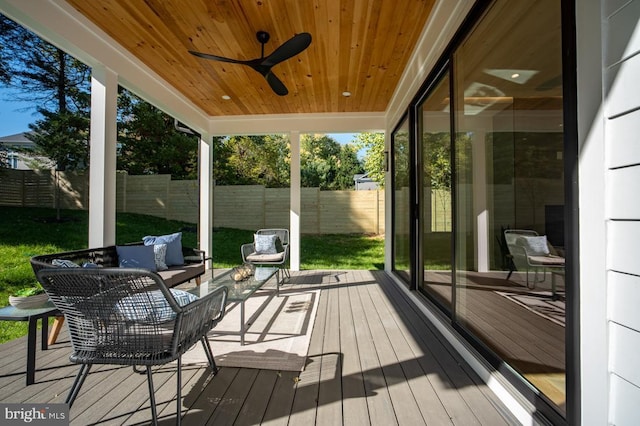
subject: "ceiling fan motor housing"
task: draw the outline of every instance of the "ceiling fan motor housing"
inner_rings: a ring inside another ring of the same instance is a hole
[[[268,32],[264,31],[258,31],[256,34],[257,39],[259,43],[264,44],[268,42],[270,38],[270,34]]]

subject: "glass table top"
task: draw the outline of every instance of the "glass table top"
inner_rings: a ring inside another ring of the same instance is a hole
[[[257,267],[253,275],[242,281],[237,282],[232,279],[230,275],[231,271],[227,271],[216,276],[211,280],[204,282],[199,286],[189,291],[201,297],[221,286],[226,286],[228,289],[227,301],[243,301],[247,299],[265,284],[271,278],[277,273],[279,268],[275,267]]]

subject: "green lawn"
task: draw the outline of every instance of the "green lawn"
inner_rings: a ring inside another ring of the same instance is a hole
[[[60,222],[56,221],[55,209],[7,207],[0,206],[0,293],[0,306],[8,305],[8,296],[14,291],[36,282],[28,259],[35,255],[86,248],[88,244],[88,212],[79,210],[62,210]],[[303,235],[301,241],[301,269],[382,269],[384,260],[384,238],[359,235]],[[197,237],[194,224],[166,220],[151,216],[127,213],[118,213],[116,219],[116,243],[121,244],[138,241],[145,235],[158,235],[182,231],[184,246],[197,247]],[[238,266],[241,262],[240,245],[253,241],[253,231],[217,228],[213,232],[213,253],[214,267],[220,268]],[[26,334],[26,323],[2,321],[0,325],[0,343]]]

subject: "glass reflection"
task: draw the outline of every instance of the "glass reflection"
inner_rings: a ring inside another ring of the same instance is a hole
[[[451,311],[451,286],[452,282],[451,245],[451,148],[449,76],[447,72],[435,86],[424,102],[418,108],[418,122],[420,138],[422,173],[422,245],[424,274],[421,288],[447,310]]]
[[[564,197],[560,6],[557,1],[513,2],[498,0],[454,54],[454,101],[456,184],[456,321],[480,339],[499,357],[506,362],[561,411],[565,411],[565,320],[563,210]]]
[[[394,271],[409,283],[410,277],[410,210],[409,173],[410,162],[409,129],[408,119],[405,119],[392,136],[393,154],[393,184],[394,192],[393,207],[394,211],[393,214],[394,221],[393,226],[393,255]]]

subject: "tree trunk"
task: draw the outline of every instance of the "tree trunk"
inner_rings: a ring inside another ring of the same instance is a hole
[[[58,79],[57,90],[58,110],[59,114],[67,111],[66,96],[66,54],[61,50],[57,48],[56,52],[59,65]]]

